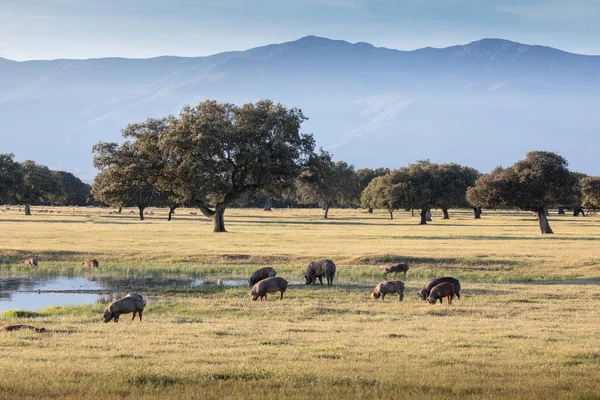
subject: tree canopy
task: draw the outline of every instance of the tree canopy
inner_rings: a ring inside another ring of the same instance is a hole
[[[14,161],[14,156],[11,152],[7,154],[0,154],[0,203],[4,204],[15,201],[19,193],[23,190],[24,178],[24,173],[22,167],[18,162]]]
[[[582,179],[580,183],[581,189],[582,207],[591,210],[596,210],[600,209],[600,177],[587,177]]]
[[[69,172],[51,170],[47,167],[30,160],[20,163],[14,160],[14,154],[0,154],[0,203],[20,203],[25,204],[25,215],[31,215],[30,204],[77,205],[83,205],[91,203],[91,187]]]
[[[373,212],[373,207],[369,205],[370,203],[366,197],[363,198],[363,194],[371,181],[375,178],[381,176],[388,174],[391,170],[388,168],[378,168],[374,170],[369,168],[364,168],[356,171],[356,180],[358,189],[357,198],[357,205],[359,205],[363,208],[367,208],[369,213]],[[364,196],[368,196],[367,192]]]
[[[342,161],[334,162],[328,152],[321,150],[319,154],[313,154],[308,161],[306,167],[302,172],[298,180],[295,195],[296,199],[301,203],[308,204],[318,204],[324,209],[324,219],[328,218],[328,214],[330,207],[337,206],[354,206],[359,195],[357,182],[354,167]]]
[[[398,173],[397,171],[393,171],[385,175],[376,177],[375,177],[363,191],[361,198],[361,203],[363,207],[382,209],[386,209],[390,216],[392,220],[394,211],[404,207],[406,200],[403,196],[406,192],[400,183],[394,181]]]

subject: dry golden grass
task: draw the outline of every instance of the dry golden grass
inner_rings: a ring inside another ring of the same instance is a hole
[[[478,221],[467,211],[451,212],[451,219],[445,222],[435,211],[433,224],[419,227],[409,213],[398,212],[393,222],[382,212],[370,215],[361,210],[332,210],[328,221],[322,220],[319,210],[227,210],[226,219],[227,234],[212,234],[210,221],[179,209],[174,221],[166,222],[164,209],[144,222],[136,221],[136,215],[107,215],[105,210],[65,210],[60,214],[35,214],[27,218],[15,212],[0,213],[0,274],[33,271],[18,261],[32,254],[40,259],[39,273],[81,273],[80,262],[92,256],[101,261],[97,274],[156,272],[235,275],[244,274],[268,263],[274,265],[281,276],[297,282],[309,260],[327,257],[337,262],[339,279],[334,288],[291,285],[283,301],[250,302],[247,288],[198,288],[181,294],[176,291],[157,293],[146,309],[144,323],[130,322],[125,315],[117,325],[100,323],[102,306],[51,308],[37,318],[0,317],[4,323],[28,323],[53,329],[53,333],[0,332],[0,398],[223,398],[522,398],[600,398],[600,267],[598,218],[550,217],[555,236],[540,236],[534,216],[519,212],[488,212]],[[462,299],[451,306],[424,304],[412,294],[431,276],[452,275],[462,280]],[[405,260],[410,264],[405,300],[372,301],[369,296],[385,265]]]

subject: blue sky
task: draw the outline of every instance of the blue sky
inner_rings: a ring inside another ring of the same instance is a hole
[[[68,58],[90,58],[112,56],[141,58],[163,55],[200,56],[230,50],[241,50],[266,44],[290,41],[309,34],[354,42],[363,41],[379,46],[407,50],[428,46],[439,47],[466,43],[486,37],[497,37],[530,44],[542,44],[582,54],[600,54],[600,0],[437,0],[205,0],[0,0],[0,57],[18,60]]]

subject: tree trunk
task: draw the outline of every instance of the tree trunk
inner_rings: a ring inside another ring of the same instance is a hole
[[[416,216],[414,214],[414,208],[412,209],[411,210],[412,217]]]
[[[432,221],[431,215],[431,211],[428,209],[426,212],[426,221]]]
[[[585,218],[585,214],[582,208],[581,207],[577,207],[573,209],[573,215],[574,217],[578,217],[581,213]]]
[[[172,215],[174,211],[177,208],[173,206],[169,206],[168,221],[171,221],[172,217]]]
[[[546,209],[540,209],[536,211],[540,228],[542,234],[553,234],[553,232],[549,224],[548,220],[546,216]]]
[[[443,219],[449,219],[448,209],[442,208],[443,214]]]
[[[121,207],[123,206],[119,207],[117,213],[120,214],[121,214],[122,210],[123,207]]]
[[[202,202],[199,202],[199,207],[202,213],[207,217],[214,221],[214,228],[213,232],[217,233],[226,232],[224,222],[224,213],[226,208],[226,204],[217,204],[214,211],[205,206]]]
[[[426,209],[422,209],[420,213],[420,225],[426,225],[427,223],[427,214],[428,210]]]
[[[271,199],[269,198],[267,198],[264,205],[264,211],[272,211]]]
[[[393,219],[393,214],[394,210],[389,210],[390,218],[392,221]]]
[[[558,208],[558,214],[561,215],[565,215],[565,213],[564,208]]]
[[[143,214],[145,207],[139,207],[138,205],[139,211],[139,217],[142,222],[144,219],[144,212]]]
[[[546,217],[549,216],[549,212],[548,208],[544,208],[544,212]]]
[[[474,219],[481,219],[481,215],[482,211],[481,212],[481,207],[472,207],[474,212]]]
[[[329,206],[325,206],[323,207],[324,211],[324,217],[322,218],[326,219],[328,218],[328,216]]]
[[[373,213],[373,208],[369,207],[368,209],[368,213],[371,214]]]
[[[26,216],[31,216],[31,211],[30,206],[29,204],[25,204],[25,206],[24,211]]]
[[[225,228],[224,221],[224,214],[226,207],[221,205],[217,205],[215,211],[215,213],[213,217],[214,224],[214,228],[213,232],[218,233],[227,232]]]

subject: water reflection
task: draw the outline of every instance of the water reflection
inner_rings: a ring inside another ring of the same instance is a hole
[[[230,287],[247,285],[247,279],[229,279],[181,277],[114,277],[87,275],[82,277],[78,276],[8,276],[0,277],[0,312],[15,309],[19,309],[35,311],[52,306],[81,305],[92,304],[99,302],[106,303],[112,301],[114,293],[135,292],[143,292],[155,289],[166,288],[191,288],[206,285],[218,285]]]

